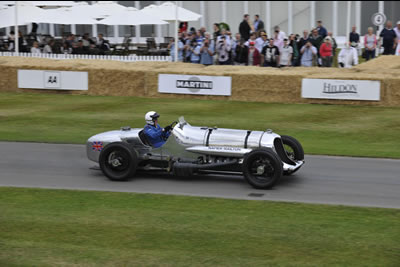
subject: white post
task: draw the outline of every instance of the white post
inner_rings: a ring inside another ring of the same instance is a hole
[[[355,1],[355,25],[357,30],[360,35],[361,35],[361,1]]]
[[[175,16],[175,31],[174,35],[175,37],[174,46],[175,58],[175,62],[178,62],[178,20],[178,1],[176,1]]]
[[[14,38],[15,42],[15,52],[18,53],[19,53],[19,42],[18,37],[19,39],[18,21],[18,1],[15,1],[15,40]]]
[[[248,14],[248,1],[243,1],[244,14]]]
[[[72,34],[76,34],[76,25],[75,24],[71,24],[71,32]]]
[[[316,14],[315,10],[316,4],[315,6],[315,1],[310,1],[310,27],[311,29],[315,28],[315,12]]]
[[[6,35],[9,36],[10,32],[10,27],[6,27]]]
[[[346,31],[345,31],[347,42],[349,42],[349,33],[351,26],[351,1],[347,1],[347,16]]]
[[[225,22],[226,24],[226,1],[221,1],[221,6],[222,18],[222,22]]]
[[[207,25],[205,25],[205,1],[200,1],[200,13],[202,17],[200,19],[200,23],[201,25],[200,24],[201,28],[203,26],[207,28]]]
[[[338,1],[333,1],[332,13],[332,17],[333,21],[332,20],[333,27],[332,34],[333,32],[333,37],[335,37],[337,36],[338,22]]]
[[[55,35],[55,31],[54,24],[49,24],[49,34],[54,37]]]
[[[92,37],[97,37],[97,24],[92,24]],[[91,1],[91,5],[95,4],[96,1]]]
[[[140,43],[141,32],[140,25],[136,25],[135,28],[136,42],[139,43]],[[135,8],[139,9],[140,11],[140,1],[135,1]]]
[[[156,35],[158,40],[159,38],[158,42],[162,42],[161,41],[162,34],[161,25],[156,25]],[[161,1],[156,1],[156,4],[159,5],[161,4]]]
[[[384,15],[384,1],[379,1],[378,4],[378,11],[379,13],[383,13]],[[379,35],[382,30],[383,30],[384,26],[385,25],[380,25],[379,28]],[[377,35],[379,36],[378,33]]]
[[[271,36],[270,37],[272,36],[271,29],[271,1],[266,1],[265,9],[267,10],[265,10],[266,16],[266,31],[268,35],[270,32]]]
[[[288,1],[288,32],[288,36],[293,33],[293,1]]]

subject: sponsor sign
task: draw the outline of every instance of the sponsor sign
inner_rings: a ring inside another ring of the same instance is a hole
[[[206,95],[220,95],[231,96],[231,77],[219,76],[210,76],[188,75],[159,74],[158,79],[158,92],[163,93],[185,94]]]
[[[61,71],[34,70],[18,70],[18,88],[35,89],[44,89],[67,90],[88,90],[88,72]]]
[[[302,98],[334,99],[345,100],[361,100],[380,101],[380,81],[354,80],[346,80],[324,79],[302,79]]]
[[[386,22],[386,18],[385,14],[381,13],[376,13],[374,14],[373,14],[371,18],[372,22],[375,26],[379,26],[384,24]]]

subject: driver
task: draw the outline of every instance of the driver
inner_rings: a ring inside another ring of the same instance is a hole
[[[155,148],[161,147],[166,141],[170,135],[172,128],[171,126],[168,126],[162,129],[158,123],[158,119],[160,116],[157,112],[153,111],[150,111],[146,113],[145,117],[146,125],[144,128],[144,132],[152,146]]]

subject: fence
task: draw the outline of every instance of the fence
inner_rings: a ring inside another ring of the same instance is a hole
[[[28,57],[37,58],[54,59],[58,60],[77,59],[83,59],[104,60],[108,60],[128,62],[139,62],[143,61],[156,62],[171,62],[171,56],[143,56],[131,55],[127,56],[107,55],[85,55],[63,54],[38,54],[26,53],[4,52],[0,52],[0,56],[11,56]]]

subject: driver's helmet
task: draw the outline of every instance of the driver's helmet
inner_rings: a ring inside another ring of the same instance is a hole
[[[156,112],[154,111],[150,111],[146,113],[145,118],[146,123],[150,125],[154,125],[154,123],[160,115]]]

